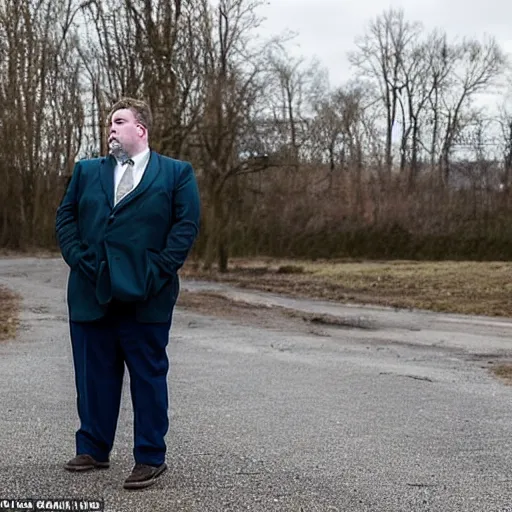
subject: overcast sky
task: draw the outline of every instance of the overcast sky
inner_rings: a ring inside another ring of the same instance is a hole
[[[297,36],[293,43],[293,52],[308,57],[317,56],[321,62],[329,71],[331,86],[341,85],[350,75],[350,69],[347,58],[347,51],[355,49],[354,38],[364,33],[369,21],[390,7],[403,8],[407,21],[421,21],[427,30],[438,28],[444,29],[450,37],[474,36],[480,39],[486,34],[493,35],[507,52],[512,52],[512,4],[504,0],[394,0],[389,3],[377,0],[268,0],[268,6],[261,8],[260,13],[266,18],[262,28],[265,35],[282,33],[287,30],[296,32]]]

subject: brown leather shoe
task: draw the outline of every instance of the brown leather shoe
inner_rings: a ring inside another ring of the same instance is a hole
[[[127,489],[139,489],[148,487],[154,484],[159,476],[167,469],[167,465],[164,463],[158,467],[142,464],[136,464],[133,469],[131,475],[125,480],[123,488]]]
[[[82,454],[76,456],[65,464],[64,467],[66,470],[76,472],[81,471],[85,471],[95,469],[105,469],[109,468],[109,462],[100,462],[96,461],[93,457],[87,454]]]

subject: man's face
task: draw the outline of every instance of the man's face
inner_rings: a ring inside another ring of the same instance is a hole
[[[113,113],[111,121],[108,142],[112,153],[124,153],[130,157],[136,153],[140,147],[145,129],[141,124],[137,122],[134,113],[129,109],[120,109]]]

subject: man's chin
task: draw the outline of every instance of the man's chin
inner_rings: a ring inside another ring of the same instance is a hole
[[[116,140],[112,140],[109,144],[109,153],[116,158],[122,160],[125,156],[126,158],[127,153],[121,144]]]

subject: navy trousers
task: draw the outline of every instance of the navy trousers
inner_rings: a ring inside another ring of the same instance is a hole
[[[134,446],[133,453],[135,462],[157,466],[165,461],[166,446],[164,438],[168,430],[168,395],[167,378],[169,363],[166,350],[168,343],[171,320],[167,323],[138,323],[133,313],[122,309],[110,311],[106,317],[94,322],[70,322],[70,330],[74,363],[78,413],[81,425],[76,434],[76,454],[88,454],[100,461],[107,461],[114,442],[120,407],[123,377],[126,364],[130,379],[130,387],[134,416]]]

